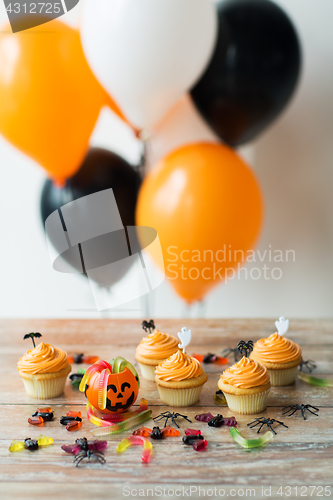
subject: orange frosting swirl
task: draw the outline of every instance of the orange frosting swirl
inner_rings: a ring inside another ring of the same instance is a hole
[[[143,338],[141,342],[137,347],[136,352],[139,355],[144,357],[148,359],[165,359],[172,355],[178,350],[178,346],[179,340],[171,335],[156,330],[156,331]]]
[[[203,374],[203,370],[201,366],[199,361],[182,352],[183,351],[179,350],[156,367],[155,373],[161,380],[168,381],[182,381],[196,377],[197,377]]]
[[[250,359],[244,356],[239,362],[231,366],[223,372],[221,376],[222,382],[239,388],[249,389],[255,387],[266,385],[270,382],[270,378],[266,368],[253,359]]]
[[[259,339],[254,345],[253,353],[251,355],[260,362],[285,363],[291,362],[301,357],[302,353],[301,348],[295,343],[281,336],[277,333],[274,333],[267,338]]]
[[[32,375],[37,374],[54,373],[60,371],[68,366],[67,356],[66,352],[49,344],[42,342],[34,348],[30,350],[22,357],[20,359],[18,363],[18,369],[23,372]]]

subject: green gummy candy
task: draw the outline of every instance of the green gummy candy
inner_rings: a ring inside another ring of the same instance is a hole
[[[132,372],[136,379],[137,379],[139,388],[140,388],[140,380],[137,372],[132,364],[124,358],[119,356],[113,360],[112,359],[110,363],[112,366],[113,373],[119,373],[125,369],[126,368],[127,368]]]
[[[244,448],[249,449],[256,448],[261,446],[267,443],[272,440],[274,434],[270,431],[266,432],[262,437],[255,439],[246,439],[241,436],[239,432],[235,427],[231,427],[230,429],[230,433],[234,441],[238,444]]]
[[[309,384],[318,386],[327,387],[333,387],[333,379],[329,379],[319,378],[300,372],[298,374],[298,378],[303,381]]]
[[[216,403],[223,406],[228,406],[227,403],[225,396],[214,394],[213,398]]]

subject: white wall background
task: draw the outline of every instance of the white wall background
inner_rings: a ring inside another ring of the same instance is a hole
[[[174,317],[186,315],[204,315],[208,317],[277,317],[282,314],[291,317],[332,317],[333,279],[333,141],[331,137],[333,129],[333,35],[332,30],[333,0],[277,0],[293,20],[302,41],[304,58],[302,79],[294,100],[283,114],[244,154],[250,160],[261,182],[266,204],[266,221],[259,248],[262,253],[265,249],[295,250],[296,261],[279,264],[283,272],[281,280],[253,280],[237,279],[212,291],[203,305],[191,311],[185,307],[173,292],[169,284],[164,282],[148,299],[125,305],[127,311],[108,312],[109,316],[133,316]],[[39,202],[42,184],[45,178],[43,170],[0,137],[0,235],[0,317],[98,317],[102,314],[91,310],[95,307],[88,283],[81,276],[56,273],[51,267],[39,214]],[[139,154],[139,145],[125,125],[105,109],[101,116],[91,140],[92,144],[113,149],[135,163]],[[162,152],[164,135],[168,128],[167,124],[160,129],[155,153]],[[208,137],[212,134],[199,121],[196,133],[198,139]],[[77,24],[80,5],[65,18],[72,26]],[[181,129],[174,139],[179,142],[187,140],[186,124],[181,123]],[[2,1],[0,7],[0,22],[6,21],[6,13]],[[190,110],[187,120],[193,125]],[[76,311],[85,308],[91,312]]]

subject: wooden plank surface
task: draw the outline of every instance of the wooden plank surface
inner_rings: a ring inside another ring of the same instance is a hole
[[[264,448],[248,451],[238,447],[232,442],[227,426],[216,430],[194,420],[195,414],[209,411],[214,414],[232,415],[229,410],[216,405],[212,398],[222,367],[207,364],[205,369],[210,376],[199,403],[181,411],[192,420],[192,424],[180,423],[181,436],[153,443],[154,455],[150,465],[141,464],[139,448],[133,448],[120,455],[115,452],[116,444],[130,432],[109,438],[105,465],[83,463],[79,468],[73,467],[72,458],[61,450],[61,444],[74,442],[77,437],[89,437],[93,425],[85,418],[81,430],[71,434],[58,422],[68,409],[80,409],[85,417],[85,398],[67,382],[64,396],[42,403],[51,404],[55,414],[55,420],[44,425],[42,432],[54,438],[54,445],[33,453],[25,451],[15,454],[8,451],[11,439],[37,438],[42,429],[29,426],[27,419],[41,402],[27,397],[16,367],[17,360],[30,346],[22,340],[24,334],[30,331],[41,331],[44,341],[65,349],[68,353],[81,352],[98,355],[107,360],[118,355],[134,361],[135,347],[143,336],[139,320],[1,320],[0,327],[2,382],[0,389],[0,498],[108,498],[130,498],[141,495],[152,498],[205,497],[220,498],[224,496],[265,498],[270,492],[270,498],[297,498],[301,496],[330,496],[319,488],[333,485],[333,389],[310,386],[298,380],[293,387],[271,389],[266,411],[260,415],[282,420],[289,428],[279,427],[272,442]],[[159,320],[158,327],[162,330],[175,335],[184,323],[194,333],[190,353],[219,353],[228,346],[233,346],[241,339],[257,339],[274,332],[274,320]],[[316,375],[333,377],[333,320],[311,321],[293,320],[287,336],[301,345],[305,359],[311,358],[317,362]],[[181,443],[182,432],[188,426],[200,429],[209,443],[206,452],[199,453]],[[155,384],[142,380],[139,397],[146,397],[154,416],[170,408],[161,404]],[[318,417],[310,415],[305,422],[300,416],[282,417],[281,407],[295,403],[311,404],[320,408]],[[240,432],[246,437],[257,437],[256,432],[245,425],[254,419],[250,416],[236,415]],[[153,422],[148,420],[144,425],[151,427]]]

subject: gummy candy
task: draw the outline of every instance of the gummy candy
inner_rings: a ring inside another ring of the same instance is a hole
[[[204,438],[203,440],[197,440],[193,442],[193,449],[196,451],[203,451],[207,446],[207,442]]]
[[[104,436],[122,432],[127,430],[134,426],[142,423],[150,418],[152,414],[152,410],[144,410],[139,413],[135,412],[131,412],[135,415],[127,419],[122,422],[112,424],[111,422],[107,422],[107,426],[98,428],[91,431],[94,436]],[[88,419],[92,421],[91,417]]]
[[[53,439],[50,437],[45,436],[41,435],[37,438],[38,445],[41,446],[47,446],[53,443]]]
[[[214,418],[212,414],[210,413],[202,413],[204,414],[199,414],[195,416],[195,418],[197,421],[206,422],[210,422],[208,421]]]
[[[212,418],[212,419],[208,421],[208,426],[215,427],[222,427],[220,426],[224,425],[224,419],[222,415],[218,414],[217,416]]]
[[[317,386],[328,387],[333,387],[333,379],[319,378],[300,372],[298,374],[298,378],[303,381],[309,384]]]
[[[75,431],[81,428],[82,424],[82,422],[80,421],[75,421],[75,420],[67,423],[66,427],[67,431],[71,431],[69,432]]]
[[[143,463],[148,463],[151,461],[152,451],[152,446],[151,442],[146,439],[145,437],[141,436],[134,436],[132,435],[127,438],[123,439],[118,445],[116,449],[117,453],[122,453],[131,446],[136,445],[143,445],[143,451],[141,457]]]
[[[60,424],[63,425],[67,425],[68,423],[75,422],[82,422],[82,418],[78,416],[69,416],[65,415],[67,416],[62,416],[60,419]]]
[[[212,364],[210,363],[222,365],[223,364],[228,364],[229,362],[227,358],[222,357],[218,357],[217,355],[210,353],[206,355],[194,354],[191,356],[196,359],[200,362],[202,362],[206,364]]]
[[[76,417],[81,418],[81,411],[76,412],[74,411],[67,411],[66,414],[67,417],[71,417],[76,418]]]
[[[254,448],[259,447],[272,440],[274,434],[270,431],[266,432],[262,437],[255,439],[246,439],[241,436],[239,432],[235,427],[231,427],[230,429],[230,433],[234,441],[244,448],[250,449]]]
[[[226,418],[224,418],[224,425],[228,426],[233,427],[237,425],[237,422],[234,416]]]
[[[150,437],[153,439],[160,440],[158,439],[163,439],[170,436],[172,437],[177,436],[179,436],[180,432],[178,430],[174,429],[169,426],[164,427],[162,430],[158,427],[153,427],[153,429],[150,429],[146,427],[142,426],[142,427],[136,430],[132,433],[132,435],[137,436],[137,435],[146,437]]]
[[[191,435],[201,435],[201,431],[200,430],[192,429],[185,429],[185,434],[186,436]]]
[[[46,407],[44,408],[38,408],[36,409],[36,413],[52,413],[52,408],[50,407]]]
[[[91,365],[86,371],[82,379],[80,384],[79,389],[81,392],[85,392],[85,387],[88,380],[95,372],[104,370],[105,369],[109,369],[112,374],[112,368],[108,362],[102,360],[98,360],[98,361]]]
[[[70,378],[72,386],[73,387],[79,389],[79,387],[83,377],[83,374],[76,373],[72,373],[74,374],[71,374],[69,378]]]
[[[106,449],[108,445],[107,441],[93,440],[95,441],[92,441],[88,442],[88,449],[91,451],[96,451],[101,452]],[[82,448],[81,445],[81,439],[77,439],[73,445],[63,445],[61,448],[67,453],[75,455],[80,452]]]
[[[134,431],[133,431],[132,435],[136,436],[137,435],[145,437],[150,437],[151,433],[152,433],[152,429],[150,429],[146,427],[143,426],[138,429]]]
[[[99,358],[98,356],[86,356],[82,353],[78,354],[77,353],[72,356],[68,356],[68,362],[71,364],[75,363],[76,364],[89,364],[89,365],[93,364],[100,359]]]
[[[190,435],[187,435],[183,437],[183,440],[184,444],[188,445],[192,445],[195,441],[200,440],[204,440],[204,437],[200,434],[195,434]]]
[[[44,409],[37,409],[37,411],[31,415],[33,416],[31,417],[40,417],[44,420],[42,421],[52,421],[54,416],[54,415],[51,408],[46,408]],[[49,411],[44,411],[46,410],[51,410]],[[37,425],[39,424],[34,424]]]
[[[119,373],[126,369],[127,368],[132,372],[136,379],[138,383],[139,389],[140,387],[140,380],[137,372],[131,363],[126,360],[125,358],[119,356],[110,361],[111,366],[114,373]]]
[[[17,452],[26,449],[30,451],[32,451],[37,450],[39,446],[40,447],[47,446],[53,443],[53,439],[49,437],[41,435],[36,439],[38,440],[33,440],[29,438],[27,438],[23,441],[13,440],[9,448],[9,451],[13,452]]]
[[[140,406],[137,410],[133,411],[127,411],[123,413],[119,414],[118,413],[104,414],[101,413],[88,402],[87,405],[87,416],[90,421],[94,424],[102,427],[114,425],[115,422],[122,422],[148,409],[148,403],[143,397],[140,401]]]
[[[25,443],[26,442],[15,440],[13,440],[9,448],[9,451],[12,452],[17,452],[22,450],[26,448]]]
[[[220,390],[214,394],[213,398],[216,403],[223,406],[228,406],[227,403],[226,399],[222,391]]]
[[[43,425],[43,423],[44,421],[42,417],[30,417],[32,418],[28,418],[28,422],[30,425],[34,425],[39,426]]]

